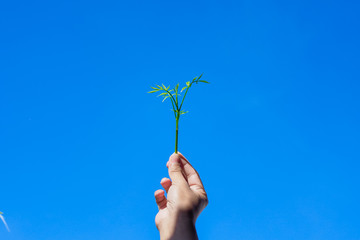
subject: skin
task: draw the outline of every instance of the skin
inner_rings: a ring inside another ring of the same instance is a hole
[[[168,168],[170,178],[164,178],[161,180],[161,184],[164,190],[159,189],[154,193],[156,202],[159,210],[155,218],[155,223],[159,231],[161,240],[194,240],[198,239],[195,227],[195,223],[197,218],[202,211],[208,204],[208,198],[199,175],[186,158],[179,152],[171,155],[169,160],[166,165]],[[167,196],[164,195],[166,191]]]

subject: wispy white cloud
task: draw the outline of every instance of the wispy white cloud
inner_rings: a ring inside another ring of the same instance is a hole
[[[4,224],[7,230],[10,232],[10,230],[6,222],[4,217],[2,217],[4,216],[0,214],[0,217]]]

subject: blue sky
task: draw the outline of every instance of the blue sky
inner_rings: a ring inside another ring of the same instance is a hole
[[[0,224],[0,240],[39,240],[158,239],[154,220],[157,210],[152,193],[160,187],[160,179],[168,174],[165,164],[174,149],[174,121],[169,102],[161,103],[161,99],[147,93],[153,84],[183,84],[202,73],[210,85],[199,85],[192,88],[184,105],[189,112],[180,121],[179,149],[199,171],[209,196],[210,203],[198,220],[197,227],[201,239],[287,240],[292,239],[360,240],[359,146],[360,142],[359,80],[360,4],[355,1],[121,1],[14,1],[0,3],[0,163],[1,175],[0,208],[7,220],[11,234]]]

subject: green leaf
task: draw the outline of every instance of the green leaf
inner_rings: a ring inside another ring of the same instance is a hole
[[[186,82],[186,84],[189,88],[190,84],[190,81]]]
[[[199,83],[201,76],[202,78],[203,73],[196,79],[198,80],[194,81],[198,84],[198,81]]]
[[[165,92],[160,94],[157,96],[157,97],[168,94]]]
[[[210,83],[204,80],[199,80],[199,82],[208,83],[208,84]]]
[[[166,91],[166,88],[164,84],[162,84],[164,90],[165,89]]]
[[[161,91],[163,88],[161,86],[157,85],[155,86],[158,86]]]
[[[158,90],[159,89],[151,86],[152,89]]]
[[[182,88],[181,92],[187,88],[187,86],[186,86]]]
[[[152,91],[147,92],[149,93],[153,93],[158,91],[160,90],[154,90]]]
[[[166,95],[162,101],[162,102],[166,101],[164,100],[169,97],[168,94],[167,97]]]

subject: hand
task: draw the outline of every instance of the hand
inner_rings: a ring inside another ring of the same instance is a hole
[[[156,216],[155,221],[157,227],[160,233],[161,240],[185,240],[183,239],[189,240],[198,239],[195,227],[195,221],[203,209],[207,206],[208,202],[207,195],[204,189],[203,185],[197,172],[191,165],[187,159],[180,153],[176,154],[175,153],[171,155],[169,160],[166,165],[168,168],[170,179],[166,178],[161,179],[161,184],[166,192],[168,197],[165,197],[165,192],[162,190],[155,191],[155,197],[159,210]]]

